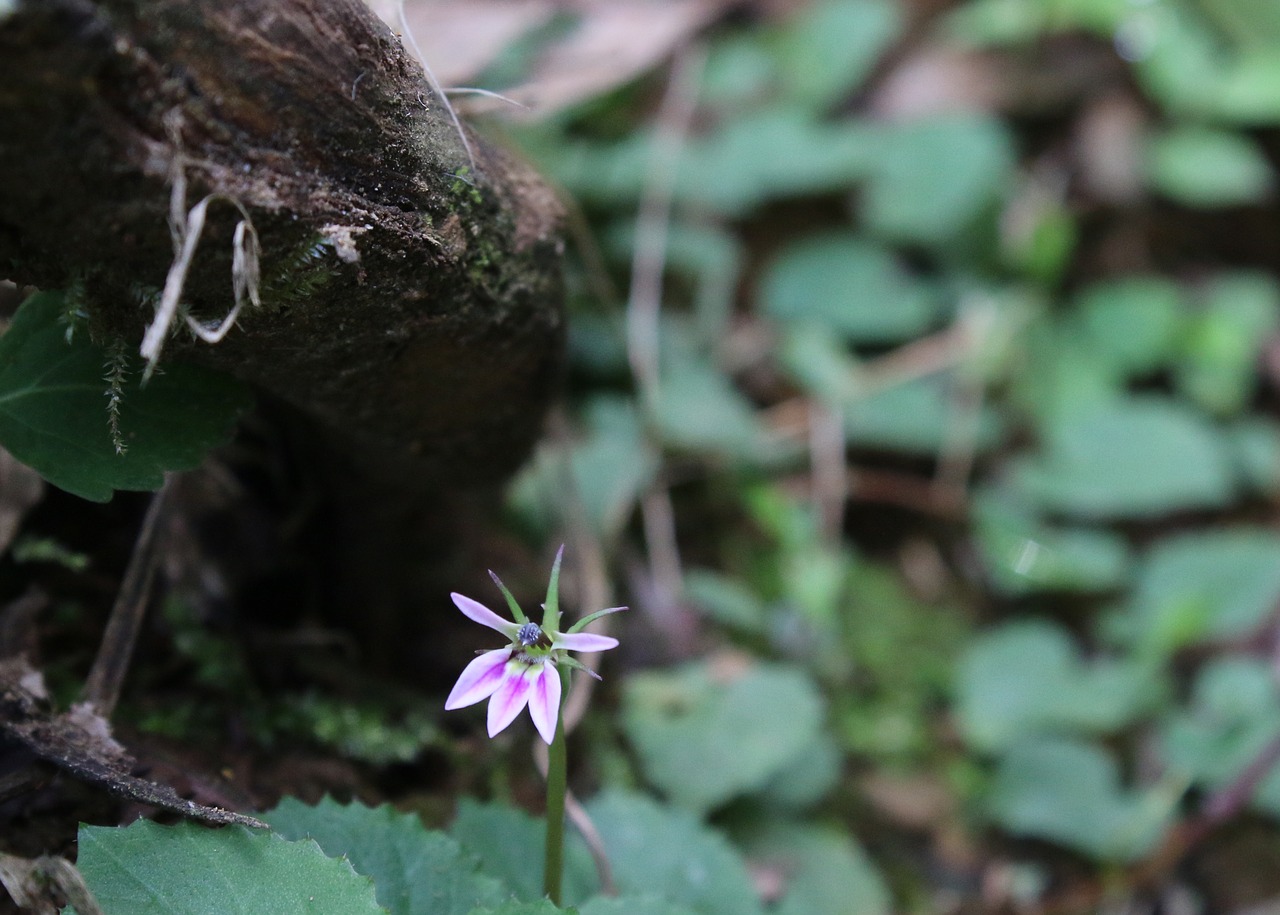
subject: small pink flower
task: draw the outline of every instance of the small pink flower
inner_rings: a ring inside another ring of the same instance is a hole
[[[487,718],[488,734],[493,737],[507,727],[527,705],[536,728],[545,742],[550,745],[556,733],[562,689],[558,665],[582,668],[581,664],[563,655],[568,651],[597,652],[617,647],[618,641],[611,637],[576,631],[598,616],[625,608],[614,608],[591,615],[566,632],[557,631],[558,611],[555,595],[560,559],[558,554],[551,581],[543,626],[525,619],[507,589],[494,577],[520,622],[508,621],[473,599],[457,593],[450,594],[454,603],[469,619],[502,633],[512,641],[509,647],[482,653],[464,669],[445,703],[446,710],[461,708],[489,699]]]

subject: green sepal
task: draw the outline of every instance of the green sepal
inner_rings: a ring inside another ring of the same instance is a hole
[[[496,573],[489,569],[489,575],[502,593],[512,614],[515,621],[521,624],[528,623],[527,619],[515,598]]]
[[[556,659],[557,666],[566,667],[584,672],[598,681],[603,679],[598,673],[571,656],[566,655]]]
[[[575,623],[571,628],[566,631],[567,634],[576,633],[597,619],[610,614],[625,610],[630,608],[624,606],[608,608],[593,613]]]
[[[558,632],[560,613],[558,601],[558,587],[561,565],[565,548],[563,543],[557,553],[550,576],[546,600],[543,605],[544,613],[542,628],[544,632],[551,633]]]

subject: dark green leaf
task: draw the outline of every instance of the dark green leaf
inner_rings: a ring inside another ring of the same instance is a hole
[[[509,895],[498,879],[479,873],[479,861],[463,852],[458,843],[443,833],[426,830],[417,816],[396,811],[387,804],[373,809],[358,803],[343,805],[327,797],[314,807],[292,798],[285,798],[277,808],[262,817],[276,832],[290,839],[312,838],[331,857],[345,856],[357,872],[374,879],[378,902],[393,915],[465,915],[477,906],[497,905]]]
[[[229,912],[264,913],[279,915],[377,915],[386,911],[376,904],[371,879],[356,873],[348,861],[329,858],[312,840],[288,841],[275,834],[233,826],[215,830],[189,823],[168,827],[141,819],[127,828],[80,826],[77,864],[106,915],[225,915]]]
[[[62,293],[36,293],[22,304],[0,342],[0,444],[62,489],[92,501],[108,501],[115,490],[158,490],[166,471],[190,469],[198,464],[210,448],[226,439],[234,419],[248,404],[247,388],[228,377],[190,365],[165,363],[146,387],[140,386],[141,366],[135,359],[123,388],[119,414],[119,432],[128,452],[119,455],[112,440],[104,375],[107,353],[90,342],[83,328],[69,343],[61,319],[65,305]]]

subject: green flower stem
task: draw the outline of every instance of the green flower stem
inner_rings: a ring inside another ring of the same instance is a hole
[[[544,870],[544,893],[554,905],[560,906],[562,893],[565,799],[567,784],[567,760],[565,731],[562,713],[564,702],[562,697],[555,735],[549,749],[549,761],[547,779],[546,822],[546,850]],[[567,695],[569,686],[567,673],[561,669],[562,696]]]

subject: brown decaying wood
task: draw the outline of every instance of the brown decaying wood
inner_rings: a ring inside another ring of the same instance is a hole
[[[263,309],[245,312],[226,340],[210,346],[178,333],[165,348],[165,357],[193,358],[237,375],[336,430],[353,450],[441,483],[496,479],[515,468],[536,436],[562,359],[561,207],[527,166],[473,138],[474,171],[453,127],[400,41],[357,0],[229,0],[215,4],[172,0],[19,0],[14,11],[0,15],[0,276],[49,288],[85,281],[94,335],[139,341],[152,312],[135,287],[161,288],[174,254],[167,217],[176,155],[189,183],[187,206],[214,192],[246,206],[262,239]],[[182,297],[196,316],[217,321],[231,306],[231,232],[238,215],[232,206],[215,201]],[[327,245],[313,264],[298,259],[316,240],[352,239],[359,259]],[[289,292],[308,283],[317,287],[305,296]]]

